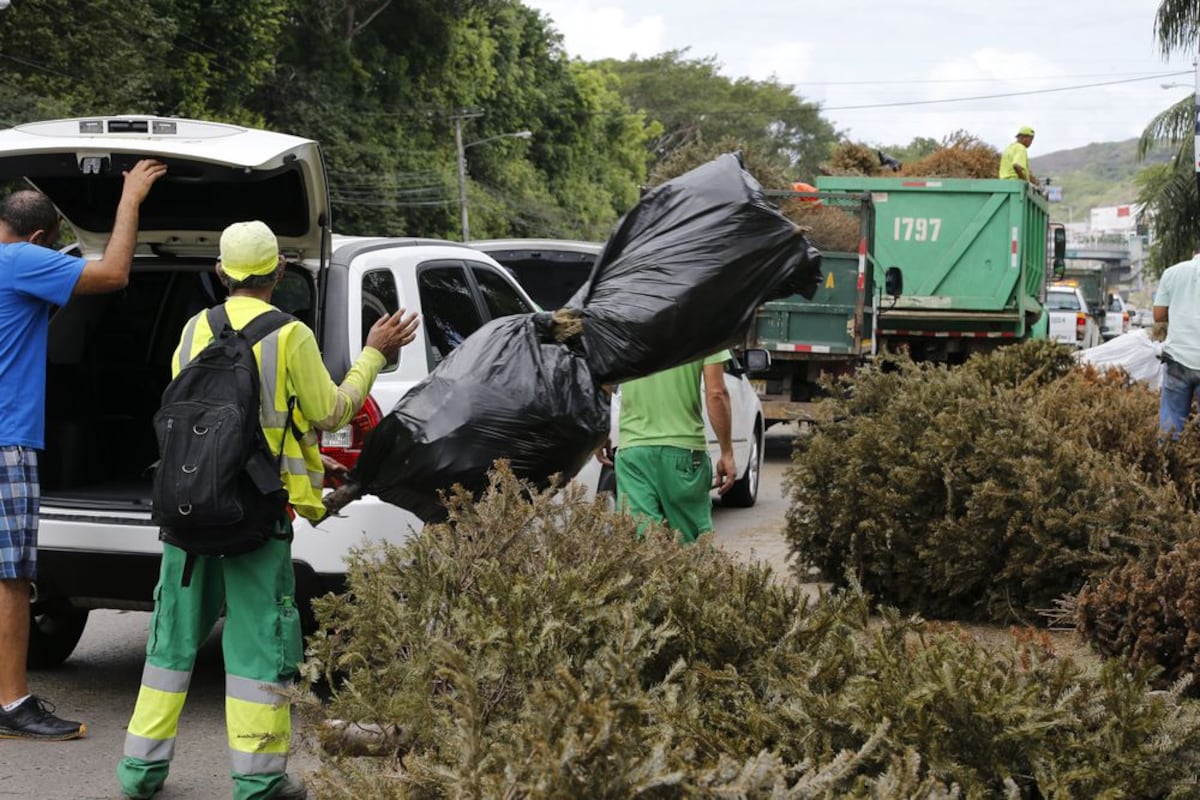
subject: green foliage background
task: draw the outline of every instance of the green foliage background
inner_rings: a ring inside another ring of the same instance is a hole
[[[712,60],[672,52],[648,61],[586,63],[568,59],[548,18],[514,0],[98,0],[19,0],[0,14],[0,125],[73,115],[143,113],[204,118],[272,128],[319,140],[327,154],[338,232],[458,237],[459,219],[454,120],[462,121],[473,236],[541,236],[604,239],[619,216],[634,204],[652,166],[689,142],[731,139],[761,148],[775,168],[789,172],[814,162],[834,138],[834,130],[790,85],[724,78]],[[529,130],[528,140],[502,135]]]

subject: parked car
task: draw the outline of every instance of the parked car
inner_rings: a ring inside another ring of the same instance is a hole
[[[553,310],[563,307],[588,278],[593,265],[603,246],[599,243],[573,240],[535,239],[472,240],[472,247],[488,254],[510,271],[525,290],[542,309]]]
[[[472,240],[471,247],[489,255],[510,271],[543,308],[555,309],[563,306],[587,280],[603,247],[600,243],[568,240],[532,239]],[[722,498],[723,505],[734,507],[750,507],[756,502],[764,445],[765,425],[760,401],[748,377],[750,365],[761,369],[770,363],[766,350],[753,350],[725,362],[725,379],[731,400],[734,455],[740,474],[736,483]],[[710,455],[715,465],[720,453],[718,442],[705,413],[706,433]],[[616,483],[611,468],[604,468],[599,475],[597,486],[599,491],[613,491]],[[612,440],[614,447],[619,446],[619,390],[613,400]],[[579,480],[589,480],[582,473]]]
[[[58,664],[71,655],[93,608],[151,610],[162,548],[150,516],[150,466],[158,456],[151,420],[170,375],[170,359],[187,318],[224,299],[225,291],[213,271],[220,231],[234,221],[258,217],[274,229],[288,264],[272,301],[315,329],[331,376],[339,382],[361,350],[366,332],[379,316],[402,307],[418,311],[423,319],[415,341],[382,371],[360,413],[347,428],[322,436],[322,450],[347,465],[355,463],[367,433],[394,404],[473,331],[492,318],[535,310],[534,303],[503,267],[484,254],[460,244],[434,240],[332,236],[324,163],[317,142],[283,134],[194,120],[134,116],[88,118],[34,123],[0,131],[0,180],[23,178],[49,195],[75,233],[83,256],[99,255],[107,241],[124,170],[144,156],[163,160],[169,168],[142,205],[136,258],[128,287],[114,294],[76,297],[53,314],[49,327],[46,442],[43,458],[39,567],[28,661],[39,668]],[[298,601],[306,627],[313,625],[308,599],[344,586],[347,551],[370,540],[403,541],[422,525],[413,514],[368,495],[317,527],[298,518],[293,549]]]
[[[1111,293],[1108,299],[1108,303],[1102,324],[1101,335],[1103,340],[1107,341],[1130,331],[1131,313],[1124,300],[1119,294]]]
[[[1078,286],[1065,284],[1052,284],[1047,290],[1046,307],[1049,318],[1049,339],[1070,345],[1078,349],[1085,349],[1098,345],[1101,340],[1100,327],[1090,312],[1082,291]]]
[[[1131,321],[1134,326],[1142,328],[1148,328],[1154,326],[1153,313],[1152,308],[1142,308],[1137,310],[1133,316]]]

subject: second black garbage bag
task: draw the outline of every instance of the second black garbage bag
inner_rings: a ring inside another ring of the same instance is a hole
[[[649,191],[618,225],[595,264],[588,281],[566,306],[582,314],[582,343],[593,374],[607,384],[651,374],[710,354],[741,340],[759,306],[768,299],[795,294],[812,298],[820,279],[820,255],[798,228],[767,200],[758,182],[744,169],[737,154],[725,154]]]
[[[516,475],[544,488],[555,473],[571,479],[609,434],[610,404],[577,350],[554,340],[554,325],[548,313],[509,316],[492,321],[468,337],[424,380],[405,395],[371,433],[351,478],[362,490],[409,510],[427,522],[445,515],[439,493],[459,484],[476,494],[487,487],[488,473],[496,459],[508,458]]]

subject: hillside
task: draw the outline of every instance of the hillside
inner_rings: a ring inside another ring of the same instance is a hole
[[[1030,157],[1031,167],[1035,175],[1044,180],[1049,177],[1053,183],[1063,187],[1063,202],[1052,204],[1052,220],[1065,222],[1086,220],[1091,207],[1122,205],[1136,201],[1138,192],[1133,177],[1148,164],[1167,161],[1172,153],[1165,149],[1152,153],[1144,162],[1136,159],[1137,139],[1131,139],[1120,142],[1092,143],[1087,146]]]

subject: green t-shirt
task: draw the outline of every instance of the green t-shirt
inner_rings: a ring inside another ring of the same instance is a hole
[[[727,349],[707,357],[625,383],[620,386],[619,448],[639,446],[670,446],[693,450],[706,450],[706,439],[702,408],[701,381],[704,365],[720,364],[732,357]]]
[[[998,178],[1003,179],[1021,179],[1014,168],[1014,164],[1022,167],[1026,174],[1030,174],[1028,160],[1028,150],[1020,141],[1014,141],[1004,150],[1001,157]]]

